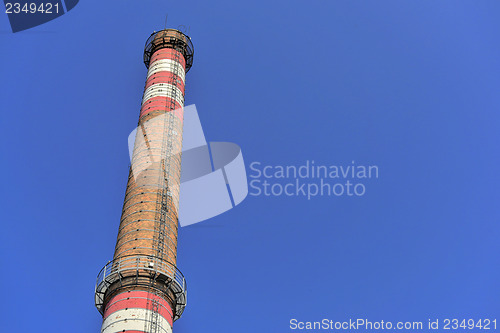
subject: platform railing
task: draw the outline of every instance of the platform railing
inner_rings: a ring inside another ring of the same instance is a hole
[[[187,290],[186,281],[183,275],[175,265],[163,259],[151,256],[141,255],[134,255],[119,258],[109,262],[102,268],[97,277],[95,289],[95,305],[100,312],[104,314],[105,301],[110,286],[113,285],[120,287],[132,287],[135,285],[140,286],[149,285],[149,281],[160,281],[173,296],[174,308],[174,320],[178,319],[184,310],[187,302]]]

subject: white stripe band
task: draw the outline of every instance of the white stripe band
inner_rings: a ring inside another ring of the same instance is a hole
[[[184,97],[182,92],[179,88],[174,85],[167,83],[160,83],[149,86],[144,93],[143,97],[142,104],[146,103],[150,98],[161,96],[162,97],[169,97],[175,100],[182,106],[184,105]]]
[[[171,72],[181,77],[182,81],[185,82],[185,71],[181,63],[171,59],[162,59],[155,61],[149,68],[147,78],[148,78],[155,73],[163,71],[166,71]]]
[[[102,325],[101,333],[114,333],[131,330],[140,331],[144,331],[147,326],[146,321],[150,320],[152,314],[151,310],[139,308],[132,308],[128,309],[124,309],[114,312],[105,319]],[[163,333],[172,333],[172,328],[167,320],[162,316],[159,313],[157,322],[158,326],[158,332]]]

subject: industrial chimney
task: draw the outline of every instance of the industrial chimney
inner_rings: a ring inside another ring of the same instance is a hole
[[[182,314],[186,305],[186,281],[176,265],[177,248],[179,194],[180,184],[185,74],[192,67],[194,50],[190,38],[180,31],[173,29],[166,29],[152,34],[147,41],[144,52],[144,62],[148,70],[123,207],[113,259],[100,272],[97,279],[95,294],[95,305],[103,316],[102,333],[130,332],[172,332],[172,325]]]

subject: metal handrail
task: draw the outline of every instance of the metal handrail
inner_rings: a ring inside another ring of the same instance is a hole
[[[102,268],[97,277],[95,289],[95,304],[98,310],[102,313],[104,312],[105,300],[109,287],[116,282],[121,283],[122,278],[129,276],[136,276],[136,278],[145,277],[155,280],[161,277],[162,281],[166,276],[170,281],[167,288],[171,291],[174,297],[173,301],[174,321],[178,319],[182,314],[187,303],[187,287],[185,278],[178,268],[172,263],[160,258],[154,256],[140,255],[131,255],[121,257],[109,262]],[[127,274],[124,272],[136,272],[132,274]],[[132,286],[128,283],[127,286]]]
[[[122,257],[112,261],[110,261],[102,268],[97,277],[96,288],[104,281],[106,277],[130,270],[134,271],[139,269],[145,271],[149,271],[166,275],[176,282],[180,286],[182,290],[186,290],[186,281],[180,270],[173,264],[163,259],[152,256],[138,255],[132,255],[130,256]]]
[[[193,62],[194,51],[194,47],[189,37],[180,31],[176,29],[167,29],[156,32],[153,32],[146,42],[144,53],[144,62],[147,68],[149,68],[149,63],[152,56],[155,51],[161,48],[171,48],[175,49],[180,48],[180,50],[185,59],[186,66],[185,70],[186,74],[192,66]],[[174,31],[178,33],[178,36],[170,35],[166,35],[161,38],[161,40],[156,40],[157,43],[155,43],[155,39],[158,34],[166,31]]]

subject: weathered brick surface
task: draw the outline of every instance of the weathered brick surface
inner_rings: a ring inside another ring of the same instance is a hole
[[[184,87],[185,59],[180,51],[167,48],[158,49],[152,56],[150,64],[162,59],[170,59],[179,63],[182,69],[175,73],[164,71],[156,72],[147,78],[145,89],[154,85],[153,90],[158,86],[165,89],[182,93],[182,97],[153,96],[142,104],[128,180],[114,255],[115,263],[128,256],[146,256],[157,257],[176,266],[178,222],[178,213],[181,169],[182,131],[183,121],[179,101],[183,101]],[[131,260],[130,270],[122,272],[121,280],[113,283],[106,294],[107,301],[114,295],[125,290],[149,290],[153,287],[160,291],[165,299],[174,306],[174,299],[168,278],[152,278],[151,270],[141,269],[136,271]],[[159,33],[157,38],[182,37],[178,32],[172,30]],[[166,205],[162,203],[164,197],[168,198]],[[168,90],[159,90],[159,95],[163,94]]]

